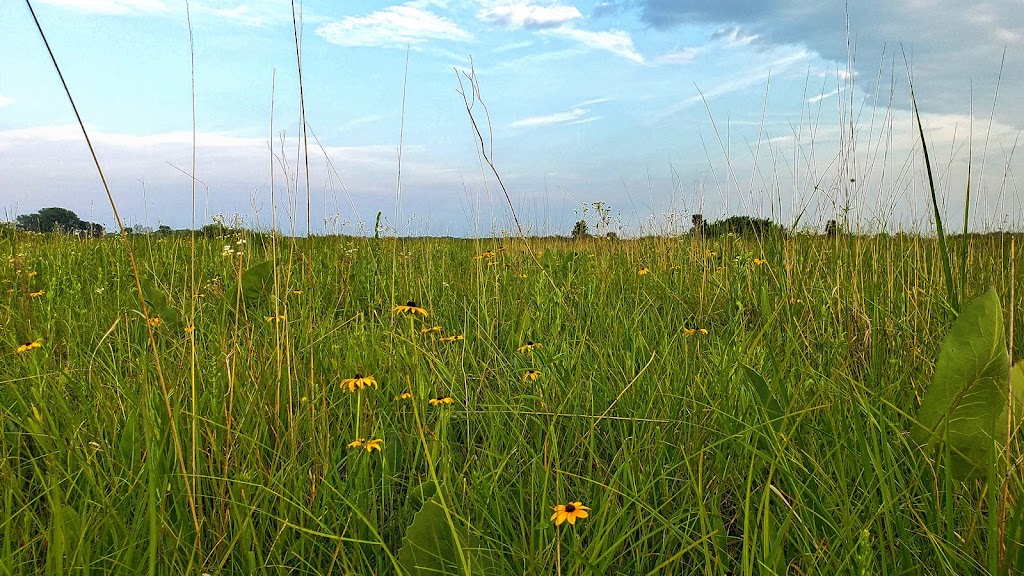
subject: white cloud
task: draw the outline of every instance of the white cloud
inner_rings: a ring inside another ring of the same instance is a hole
[[[814,104],[826,99],[837,96],[847,90],[844,88],[837,88],[829,92],[820,94],[806,99],[807,104]]]
[[[370,46],[399,47],[408,44],[417,44],[433,39],[444,40],[467,41],[472,40],[472,35],[462,29],[455,23],[448,19],[423,10],[413,3],[394,6],[359,17],[354,16],[321,25],[314,31],[325,40],[334,44],[345,46]]]
[[[13,98],[0,95],[0,107],[3,107],[14,103],[15,101]]]
[[[657,64],[684,64],[692,62],[696,59],[697,55],[701,52],[702,48],[698,47],[689,47],[660,55],[656,59]]]
[[[480,10],[476,16],[479,20],[496,24],[510,28],[548,28],[557,27],[583,16],[575,6],[567,6],[556,4],[549,6],[540,6],[524,2],[518,2],[513,4],[500,5],[493,8]]]
[[[543,126],[556,124],[579,123],[588,112],[588,110],[583,108],[575,108],[570,111],[538,116],[528,117],[511,123],[509,127],[519,128]]]
[[[644,57],[636,50],[631,37],[627,32],[620,30],[611,30],[603,32],[596,32],[567,27],[544,30],[545,33],[566,38],[580,43],[590,48],[607,51],[637,63],[644,63]]]
[[[674,104],[652,116],[652,121],[660,122],[665,118],[706,100],[710,100],[754,86],[765,82],[769,75],[782,71],[798,63],[806,62],[812,55],[806,50],[801,49],[782,56],[774,60],[754,68],[738,72],[712,86],[700,88],[702,94],[698,93]]]
[[[149,14],[165,12],[168,8],[162,0],[40,0],[41,3],[82,12],[110,15],[145,14]]]

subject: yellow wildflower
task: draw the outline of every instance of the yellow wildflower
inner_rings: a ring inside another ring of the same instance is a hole
[[[526,371],[523,377],[523,382],[530,381],[536,381],[540,374],[540,371],[535,369],[531,369]]]
[[[362,438],[358,438],[346,446],[349,448],[353,448],[357,449],[360,448],[364,449],[368,452],[372,452],[374,449],[380,452],[383,441],[382,439],[376,439],[366,440]]]
[[[46,291],[42,290],[38,290],[40,291],[32,292],[29,294],[30,298],[36,298],[44,295]]]
[[[466,340],[465,339],[464,335],[454,335],[452,336],[444,337],[440,338],[440,341],[445,342],[450,342]]]
[[[535,343],[531,341],[527,341],[525,344],[516,349],[521,353],[523,352],[532,351],[536,348],[543,346],[541,343]]]
[[[430,399],[428,402],[431,406],[437,406],[450,405],[454,404],[454,399],[450,397],[446,396],[438,396],[440,397]]]
[[[404,305],[397,306],[393,308],[393,313],[401,313],[413,315],[419,314],[425,317],[429,315],[424,308],[420,307],[413,301],[409,301]]]
[[[360,390],[372,386],[375,388],[379,388],[378,383],[372,375],[362,376],[356,373],[355,377],[344,379],[341,384],[342,387],[347,387],[350,392],[354,392],[358,389]]]
[[[21,345],[16,348],[16,353],[20,354],[33,349],[40,348],[41,346],[41,339],[39,340],[31,341]]]
[[[567,521],[573,526],[577,518],[587,518],[589,515],[587,511],[591,510],[578,501],[562,505],[558,505],[554,507],[554,513],[549,520],[560,526],[563,522]]]

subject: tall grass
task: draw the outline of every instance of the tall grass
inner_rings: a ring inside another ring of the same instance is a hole
[[[821,238],[794,235],[758,243],[740,238],[541,242],[539,260],[563,290],[555,294],[529,255],[513,246],[480,260],[471,240],[403,240],[394,286],[390,272],[396,239],[317,238],[278,244],[280,288],[267,299],[238,305],[231,285],[242,268],[271,257],[269,236],[240,233],[243,256],[220,254],[235,237],[197,244],[196,361],[191,360],[185,326],[157,325],[154,332],[172,410],[165,409],[121,242],[18,235],[4,240],[2,314],[8,359],[1,368],[3,511],[0,563],[5,573],[134,572],[149,563],[151,573],[330,572],[391,573],[406,529],[422,502],[415,490],[434,475],[454,522],[468,523],[509,573],[552,573],[559,539],[562,573],[848,573],[985,572],[992,538],[984,484],[951,486],[906,436],[948,322],[934,240],[908,236],[865,239],[846,246]],[[189,242],[168,236],[152,240],[144,273],[180,311],[188,310]],[[970,290],[992,286],[1009,295],[1009,243],[1000,237],[972,237]],[[1020,474],[1012,469],[1004,568],[1020,557]],[[782,403],[782,417],[768,419],[739,367],[742,362],[763,375]],[[592,508],[591,517],[557,533],[548,519],[552,505],[578,499]],[[372,374],[381,385],[351,394],[339,381],[355,374]],[[408,298],[431,313],[422,322],[391,313]],[[346,448],[356,438],[383,438],[382,453]],[[435,325],[466,340],[446,342],[420,329]],[[175,443],[195,459],[195,472],[177,465]],[[194,368],[199,394],[192,414],[188,381]],[[452,407],[430,407],[427,398],[453,396]],[[18,344],[38,339],[42,347],[15,354]],[[526,340],[543,344],[532,352],[516,352]],[[537,382],[522,379],[527,369],[541,370]],[[287,319],[267,322],[276,306]],[[315,259],[306,267],[291,252]],[[687,337],[682,328],[708,329]],[[194,485],[195,511],[186,496]],[[392,400],[409,390],[413,400]]]
[[[451,534],[488,551],[500,574],[1010,573],[1024,563],[1021,446],[1008,443],[1006,477],[997,482],[954,483],[945,466],[926,457],[908,435],[942,340],[959,305],[951,270],[960,270],[960,297],[995,286],[1009,311],[1021,308],[1012,235],[963,235],[960,254],[947,250],[942,229],[936,239],[913,235],[820,237],[796,233],[765,238],[673,236],[618,241],[526,238],[516,220],[519,238],[475,240],[282,236],[236,229],[215,240],[192,235],[89,240],[13,233],[0,237],[0,326],[7,351],[0,366],[0,572],[5,574],[130,573],[400,573],[404,541],[417,513],[436,501]],[[475,76],[467,75],[461,91],[482,161],[502,186],[489,131]],[[590,517],[558,528],[549,520],[553,506],[577,500],[590,507]],[[380,385],[351,391],[342,380],[370,374]],[[459,547],[455,571],[474,573],[474,556]],[[426,318],[394,312],[409,300],[429,311]],[[293,16],[297,63],[301,82],[300,16]],[[299,176],[285,173],[293,204],[299,201]],[[1022,349],[1011,312],[1010,350]],[[381,440],[381,451],[364,450],[366,440]],[[932,185],[936,226],[942,223]]]

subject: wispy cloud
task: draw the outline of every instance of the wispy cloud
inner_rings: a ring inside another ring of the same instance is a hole
[[[511,123],[510,127],[516,128],[533,127],[543,126],[557,124],[564,124],[579,120],[587,114],[587,110],[582,108],[576,108],[566,112],[562,112],[546,115],[535,116],[522,119]]]
[[[806,101],[809,104],[813,104],[821,101],[838,95],[847,90],[840,88],[836,89],[832,91],[808,98]]]
[[[162,0],[38,0],[43,4],[55,6],[81,12],[109,15],[148,14],[160,13],[168,10],[167,6]]]
[[[512,4],[499,5],[493,8],[480,10],[476,16],[479,20],[515,29],[522,28],[549,28],[558,27],[582,16],[581,12],[574,6],[568,6],[557,4],[546,6],[540,6],[525,2],[519,2]]]
[[[461,28],[451,20],[424,10],[415,2],[383,9],[364,16],[350,16],[338,21],[326,23],[316,28],[315,33],[328,42],[342,46],[399,47],[409,44],[417,44],[432,40],[444,40],[467,41],[472,40],[472,35]]]
[[[613,101],[615,98],[602,97],[604,98],[599,98],[587,100],[576,105],[576,107],[585,107],[607,102]]]
[[[644,57],[636,50],[631,37],[628,33],[622,30],[612,30],[600,32],[589,31],[570,27],[562,27],[544,30],[544,33],[569,39],[580,43],[592,49],[603,50],[637,63],[644,63]]]
[[[290,26],[291,10],[287,4],[280,2],[254,1],[250,0],[242,3],[226,2],[219,0],[207,0],[203,2],[191,2],[191,8],[195,13],[206,14],[248,27],[260,27],[287,22]]]
[[[677,50],[660,55],[654,60],[659,64],[685,64],[693,62],[703,49],[700,47],[689,47],[679,50]]]
[[[13,98],[2,95],[0,95],[0,107],[3,107],[14,103],[15,101]]]
[[[701,94],[697,94],[674,104],[666,109],[653,115],[653,120],[660,120],[706,100],[711,100],[764,82],[770,73],[784,70],[797,63],[804,62],[811,57],[811,53],[802,49],[783,56],[755,69],[740,72],[732,77],[706,89],[701,89]]]
[[[590,106],[613,100],[609,98],[598,98],[579,103],[566,111],[544,115],[532,116],[515,121],[509,124],[509,128],[530,128],[555,125],[574,125],[588,123],[601,119],[601,116],[590,116]]]

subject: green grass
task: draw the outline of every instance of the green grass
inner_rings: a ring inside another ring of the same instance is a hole
[[[422,486],[435,478],[452,526],[468,526],[507,574],[970,574],[1012,571],[1024,558],[1024,511],[1021,470],[1011,465],[1004,501],[1001,478],[958,485],[916,447],[908,435],[943,338],[953,320],[935,240],[916,237],[777,237],[760,243],[740,238],[530,241],[543,271],[517,240],[288,239],[241,233],[229,238],[196,241],[194,276],[188,237],[134,237],[141,278],[168,299],[151,347],[123,241],[18,234],[0,243],[0,339],[0,574],[254,574],[394,573],[406,530],[423,504]],[[996,287],[1006,310],[1021,310],[1022,267],[1010,278],[1010,236],[978,236],[967,239],[967,297]],[[269,294],[238,304],[241,271],[276,256]],[[763,376],[782,409],[780,417],[762,409],[741,367],[745,363]],[[590,518],[556,528],[549,520],[553,505],[579,500],[591,508]],[[357,374],[374,376],[381,386],[350,393],[340,382]],[[430,312],[424,321],[391,312],[410,299]],[[383,438],[380,453],[347,447],[356,438]],[[447,343],[421,329],[436,325],[466,340]],[[244,237],[243,256],[222,256],[223,246]],[[438,395],[456,399],[450,408],[427,404]],[[517,352],[527,340],[542,344],[531,352]],[[19,345],[38,340],[41,347],[17,353]],[[529,369],[541,370],[537,381],[523,381]],[[1019,330],[1011,349],[1024,350]],[[1023,456],[1014,442],[1010,462]],[[992,506],[1006,504],[1005,520]]]

